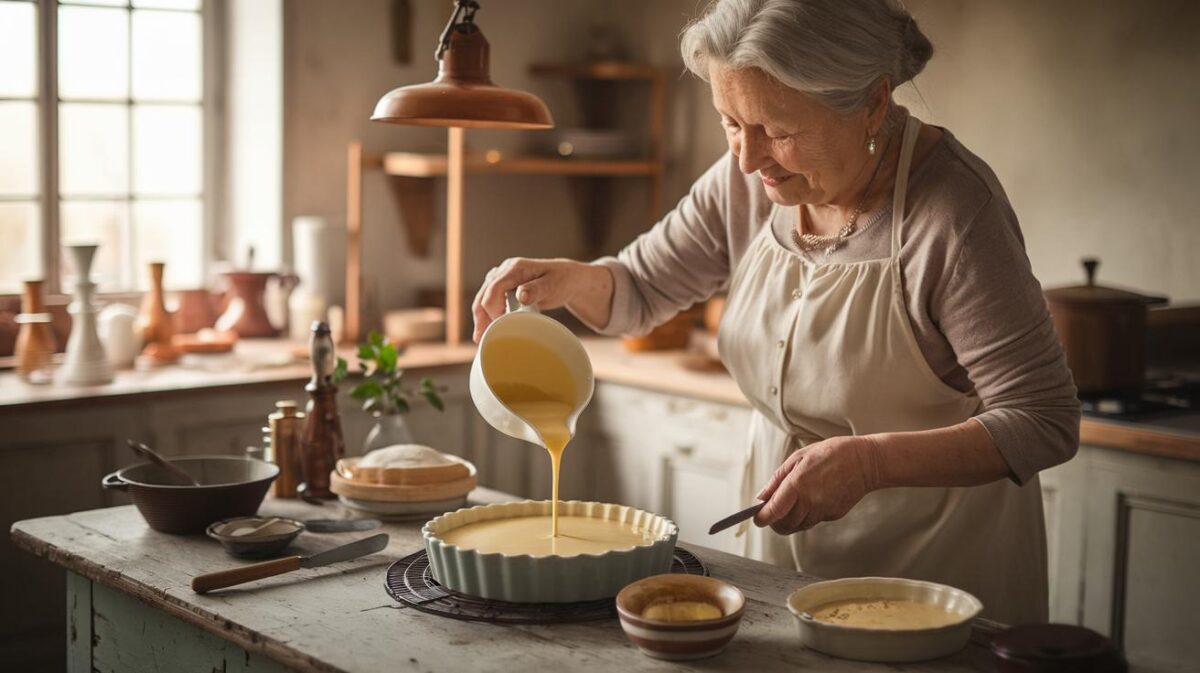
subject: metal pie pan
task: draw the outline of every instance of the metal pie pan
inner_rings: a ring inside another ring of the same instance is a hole
[[[558,603],[587,601],[613,597],[625,586],[640,579],[670,571],[679,528],[667,518],[627,506],[594,502],[568,501],[558,503],[560,515],[590,517],[629,523],[650,531],[654,538],[652,544],[597,554],[583,554],[572,556],[540,556],[482,553],[445,542],[439,536],[452,529],[483,520],[550,515],[550,501],[523,501],[466,508],[431,519],[421,530],[434,578],[443,586],[460,593],[496,600],[525,603]]]
[[[788,595],[787,605],[796,622],[801,642],[807,647],[836,657],[864,661],[894,663],[922,661],[950,655],[962,649],[970,638],[973,620],[983,609],[981,601],[966,591],[937,583],[889,577],[865,577],[832,580],[810,584]],[[811,616],[810,611],[833,602],[853,599],[866,600],[908,600],[935,605],[958,615],[960,619],[954,623],[936,628],[882,629],[855,627],[818,621]]]

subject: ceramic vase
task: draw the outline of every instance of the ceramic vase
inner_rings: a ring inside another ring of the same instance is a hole
[[[208,289],[192,289],[179,292],[178,297],[178,307],[173,315],[176,334],[193,334],[203,329],[213,327],[217,317],[212,296]]]
[[[166,310],[163,289],[163,278],[165,267],[163,262],[154,262],[149,265],[151,285],[149,290],[144,296],[137,324],[137,329],[145,344],[141,355],[152,365],[168,364],[178,359],[179,354],[173,345],[174,327],[172,317]]]
[[[270,321],[264,303],[267,282],[278,274],[266,272],[235,271],[224,274],[230,283],[232,296],[225,311],[216,322],[216,330],[221,331],[233,331],[241,337],[251,338],[260,337],[275,337],[278,332]]]
[[[75,385],[100,385],[113,381],[113,370],[98,335],[97,326],[98,309],[93,300],[96,286],[90,279],[90,270],[98,245],[68,245],[77,274],[74,300],[67,308],[72,317],[72,328],[67,344],[65,361],[59,375],[64,383]]]
[[[142,340],[135,328],[138,312],[133,306],[119,302],[114,302],[104,307],[100,312],[98,319],[98,331],[109,360],[116,370],[132,368],[142,347]]]
[[[16,371],[21,379],[30,383],[42,384],[51,382],[53,370],[52,357],[56,347],[56,341],[52,326],[52,316],[45,311],[42,290],[43,280],[31,280],[25,282],[22,304],[22,313],[16,316],[16,322],[20,325],[15,344],[14,354],[17,362]]]

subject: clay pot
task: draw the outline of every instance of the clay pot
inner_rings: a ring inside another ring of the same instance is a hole
[[[178,307],[173,315],[175,334],[193,334],[198,332],[202,329],[213,327],[217,319],[217,314],[212,295],[207,289],[182,290],[178,294]]]
[[[1094,274],[1100,261],[1088,258],[1082,261],[1087,277],[1086,285],[1052,289],[1045,292],[1049,309],[1077,387],[1082,394],[1134,394],[1143,389],[1146,351],[1146,323],[1148,306],[1167,302],[1166,298],[1143,295],[1139,293],[1097,285]]]
[[[278,274],[267,272],[233,271],[224,274],[230,284],[231,298],[225,311],[216,322],[215,328],[219,331],[234,331],[242,338],[275,337],[279,332],[270,322],[264,303],[267,282]]]

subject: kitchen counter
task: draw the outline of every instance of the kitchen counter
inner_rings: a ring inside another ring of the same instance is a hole
[[[592,359],[597,379],[738,406],[750,406],[732,378],[725,372],[700,372],[687,369],[682,364],[683,354],[679,351],[633,353],[626,351],[617,339],[585,338],[584,343]],[[1131,420],[1119,420],[1085,415],[1081,422],[1081,444],[1121,450],[1148,455],[1200,462],[1200,413],[1180,411]]]
[[[236,356],[193,356],[188,366],[174,365],[144,370],[120,370],[112,383],[95,386],[71,386],[59,384],[35,385],[22,382],[13,371],[0,372],[0,410],[35,405],[66,404],[86,400],[90,402],[111,398],[131,399],[139,396],[168,394],[306,380],[312,376],[308,359],[293,355],[306,349],[303,344],[273,339],[245,339],[236,344]],[[474,356],[475,345],[414,344],[398,358],[398,367],[405,369],[422,369],[469,364]],[[339,354],[356,368],[355,351],[339,348]]]
[[[306,380],[310,375],[307,360],[284,357],[285,365],[196,369],[175,366],[146,371],[121,371],[112,384],[91,387],[37,386],[22,383],[13,372],[0,372],[0,414],[32,405],[68,404],[85,401],[93,403],[102,398],[130,398],[154,394],[159,396],[233,387]],[[632,352],[625,350],[618,339],[585,336],[582,340],[592,360],[597,380],[747,408],[748,402],[727,372],[695,371],[684,367],[682,351]],[[1200,413],[1182,412],[1144,419],[1122,420],[1084,416],[1081,425],[1081,443],[1154,456],[1200,462]],[[471,343],[454,346],[433,343],[412,345],[399,359],[401,369],[423,369],[469,365],[476,350]],[[247,354],[247,362],[261,362],[290,353],[298,345],[276,340],[243,340],[238,349]],[[354,363],[353,353],[346,351],[342,355]]]
[[[722,655],[692,664],[671,664],[644,657],[625,637],[616,619],[586,623],[527,626],[460,621],[406,609],[383,591],[386,567],[421,547],[418,523],[384,525],[392,540],[384,552],[350,562],[293,573],[205,595],[196,595],[188,588],[192,576],[241,563],[226,556],[218,544],[202,536],[174,536],[151,532],[132,505],[16,522],[11,531],[17,545],[68,570],[68,649],[70,670],[132,671],[177,668],[186,660],[190,670],[298,671],[560,671],[763,670],[882,671],[895,667],[833,659],[799,646],[792,618],[784,606],[785,595],[815,578],[716,551],[691,547],[707,564],[711,574],[739,586],[748,599],[740,632]],[[996,625],[980,621],[968,648],[947,659],[904,666],[906,671],[993,671],[984,643]],[[339,516],[342,508],[268,499],[260,513],[300,518]],[[329,535],[303,534],[295,549],[314,552],[364,536],[364,532]],[[472,500],[503,501],[504,495],[478,488]]]

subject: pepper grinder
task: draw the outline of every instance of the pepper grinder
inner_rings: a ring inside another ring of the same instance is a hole
[[[273,483],[273,493],[276,497],[293,498],[297,496],[297,487],[301,480],[301,441],[304,431],[306,414],[297,410],[296,402],[289,400],[276,402],[276,411],[268,416],[269,423],[267,460],[276,463],[280,469],[279,477]]]
[[[65,360],[60,374],[64,383],[76,385],[96,385],[110,383],[113,379],[113,370],[98,335],[97,324],[98,309],[93,300],[96,284],[90,281],[91,265],[98,245],[69,245],[77,276],[74,301],[67,308],[72,317],[72,329],[68,339]]]
[[[306,388],[310,398],[303,438],[301,443],[303,483],[296,489],[303,498],[329,499],[335,497],[330,488],[330,475],[338,460],[346,454],[336,399],[337,387],[332,381],[336,357],[329,324],[321,321],[315,321],[311,330],[310,347],[313,375]]]

